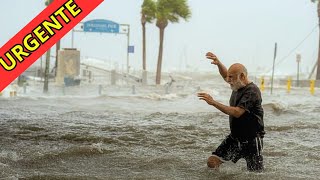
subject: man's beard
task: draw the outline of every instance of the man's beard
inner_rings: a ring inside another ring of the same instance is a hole
[[[242,81],[238,79],[233,85],[230,85],[230,86],[233,91],[237,91],[241,88],[246,86],[245,85]]]

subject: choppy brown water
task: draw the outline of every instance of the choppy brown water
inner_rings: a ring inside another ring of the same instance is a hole
[[[223,138],[229,133],[228,117],[195,98],[195,93],[170,95],[140,94],[128,96],[111,96],[107,95],[91,97],[32,97],[4,98],[0,99],[0,177],[6,179],[15,179],[19,178],[32,179],[319,179],[320,165],[320,128],[319,113],[320,105],[318,96],[306,96],[303,90],[297,90],[297,93],[287,94],[281,92],[272,96],[265,93],[264,97],[265,121],[266,131],[264,155],[266,171],[259,174],[246,172],[245,160],[240,160],[237,164],[229,163],[224,164],[218,172],[206,167],[206,160],[212,150],[218,146]],[[226,103],[230,93],[224,86],[212,93],[221,101]]]

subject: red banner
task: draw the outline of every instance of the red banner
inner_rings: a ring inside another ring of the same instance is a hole
[[[0,92],[5,88],[22,73],[59,40],[99,5],[104,0],[55,0],[36,17],[12,38],[0,49]]]

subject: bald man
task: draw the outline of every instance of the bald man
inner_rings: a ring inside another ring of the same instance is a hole
[[[259,89],[254,83],[249,81],[247,70],[244,65],[238,63],[231,65],[229,69],[226,68],[213,53],[209,52],[205,56],[212,61],[210,62],[218,67],[220,75],[223,77],[226,82],[230,84],[232,91],[231,97],[229,102],[229,106],[220,103],[215,100],[207,93],[198,93],[198,98],[205,101],[210,105],[216,108],[229,116],[229,121],[231,133],[227,136],[216,150],[212,152],[212,156],[209,157],[207,163],[208,167],[213,168],[218,168],[222,163],[230,160],[235,163],[243,157],[246,161],[248,171],[261,172],[263,169],[263,158],[261,152],[263,148],[263,141],[262,141],[264,134],[263,109],[261,105],[262,102],[261,93]]]

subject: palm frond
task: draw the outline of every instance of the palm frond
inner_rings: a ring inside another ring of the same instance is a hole
[[[185,20],[188,20],[191,16],[191,12],[186,0],[158,0],[157,3],[157,13],[156,18],[161,20],[164,19],[165,19],[173,23],[178,23],[181,18]]]
[[[141,6],[141,14],[145,15],[146,21],[150,23],[156,18],[156,3],[152,0],[144,0],[142,5]]]

